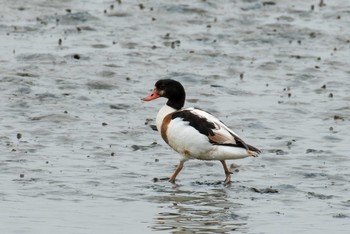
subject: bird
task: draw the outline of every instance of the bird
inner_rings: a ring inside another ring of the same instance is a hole
[[[239,136],[216,117],[209,113],[201,109],[192,107],[188,108],[184,108],[186,96],[185,89],[181,83],[172,79],[161,79],[156,82],[153,90],[150,95],[142,99],[144,101],[151,101],[161,97],[168,99],[165,105],[161,107],[156,117],[156,126],[158,131],[165,142],[172,148],[181,155],[180,161],[173,174],[169,177],[169,182],[175,183],[176,178],[184,166],[185,162],[192,159],[207,160],[217,160],[221,162],[225,173],[225,177],[224,184],[227,185],[231,183],[231,173],[228,168],[225,160],[238,159],[249,157],[257,157],[261,152],[259,149],[244,142]]]

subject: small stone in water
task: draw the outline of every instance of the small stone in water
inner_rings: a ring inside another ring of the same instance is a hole
[[[159,181],[160,180],[156,177],[154,177],[153,179],[153,183],[154,181],[155,183]]]

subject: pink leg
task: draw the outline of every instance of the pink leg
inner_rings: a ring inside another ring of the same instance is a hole
[[[173,173],[169,179],[169,182],[174,183],[175,183],[175,180],[177,176],[182,169],[184,164],[184,161],[180,160],[180,162],[177,167],[174,173]]]
[[[221,164],[222,163],[225,173],[226,177],[224,183],[226,185],[230,184],[231,182],[231,173],[228,168],[226,164],[225,160],[220,160]]]

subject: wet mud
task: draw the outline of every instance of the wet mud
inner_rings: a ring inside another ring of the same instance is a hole
[[[350,28],[350,4],[346,1],[264,1],[254,0],[216,1],[48,1],[36,0],[28,2],[6,0],[1,2],[0,15],[0,122],[0,187],[0,233],[233,233],[314,233],[348,233],[350,229],[349,167],[350,121]],[[180,157],[166,145],[154,128],[155,115],[165,100],[143,103],[140,99],[146,96],[159,78],[171,78],[182,82],[188,92],[186,106],[196,106],[213,113],[251,144],[263,149],[260,157],[230,162],[233,182],[230,186],[223,186],[224,172],[219,162],[188,161],[174,185],[165,180],[175,169]]]

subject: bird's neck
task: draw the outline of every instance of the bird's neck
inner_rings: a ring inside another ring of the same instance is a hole
[[[175,112],[173,111],[177,111],[178,110],[166,104],[158,111],[158,113],[156,119],[156,123],[157,129],[160,133],[160,131],[163,121],[163,119],[169,114]]]
[[[178,100],[171,100],[169,99],[166,104],[167,105],[170,107],[175,108],[173,109],[179,110],[183,107],[185,102],[185,98],[181,98]]]

